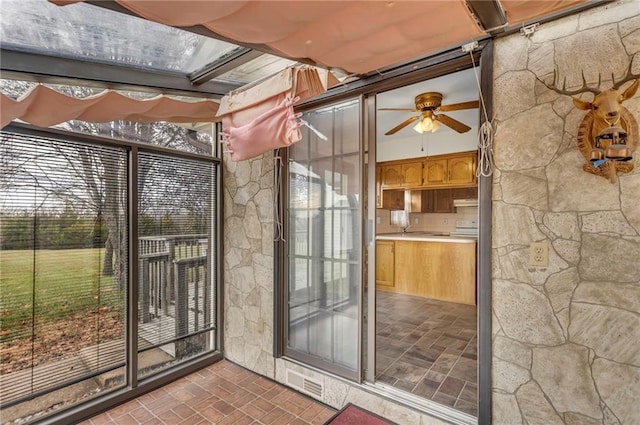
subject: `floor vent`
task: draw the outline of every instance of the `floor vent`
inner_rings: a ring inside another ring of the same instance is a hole
[[[287,370],[286,383],[293,388],[297,389],[299,391],[318,398],[322,399],[323,390],[323,386],[322,384],[307,377],[291,370]]]

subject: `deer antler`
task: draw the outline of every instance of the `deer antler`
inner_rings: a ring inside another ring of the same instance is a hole
[[[625,74],[622,79],[623,80],[617,81],[616,81],[615,77],[612,73],[612,80],[614,83],[612,89],[617,90],[626,82],[640,78],[640,73],[635,74],[630,70],[632,70],[633,60],[631,60]]]
[[[587,92],[592,92],[595,96],[601,93],[600,89],[601,81],[601,75],[599,74],[598,84],[597,88],[592,88],[587,85],[586,79],[583,70],[582,73],[583,86],[576,90],[566,90],[566,75],[563,81],[563,85],[561,89],[556,86],[558,73],[554,68],[554,76],[552,85],[549,85],[541,79],[536,77],[539,81],[543,83],[546,87],[554,91],[559,94],[567,95],[571,96]]]

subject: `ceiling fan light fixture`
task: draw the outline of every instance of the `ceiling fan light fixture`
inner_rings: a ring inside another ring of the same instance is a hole
[[[425,117],[424,119],[420,121],[413,127],[415,131],[421,134],[428,131],[435,132],[440,126],[438,122],[434,120],[430,117]]]

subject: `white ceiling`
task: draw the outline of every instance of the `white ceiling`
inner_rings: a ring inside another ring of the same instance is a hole
[[[387,151],[390,143],[401,148],[403,144],[418,145],[427,137],[430,144],[454,144],[457,139],[473,137],[475,139],[477,133],[479,117],[479,109],[474,109],[446,112],[447,115],[466,124],[472,128],[468,133],[460,134],[443,125],[434,133],[422,135],[413,130],[414,122],[391,136],[385,136],[384,133],[417,113],[400,111],[380,111],[380,108],[415,108],[414,99],[416,95],[426,92],[439,92],[443,94],[442,105],[471,101],[479,99],[479,91],[473,68],[468,69],[378,94],[376,103],[378,108],[377,119],[377,143],[379,147],[386,145]],[[447,151],[446,146],[435,150],[441,152]]]

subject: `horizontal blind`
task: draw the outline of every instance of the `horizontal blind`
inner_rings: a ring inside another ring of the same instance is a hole
[[[0,395],[3,405],[89,378],[125,365],[125,303],[127,287],[127,231],[126,220],[127,150],[122,148],[91,145],[69,141],[2,132],[0,144],[0,349],[2,353]]]
[[[179,360],[211,350],[215,339],[212,332],[215,328],[215,273],[214,262],[215,234],[214,230],[216,177],[214,162],[180,158],[144,152],[138,155],[139,281],[138,311],[139,315],[139,334],[146,342],[138,347],[140,352],[159,347],[174,360]],[[143,376],[147,371],[139,370]]]

